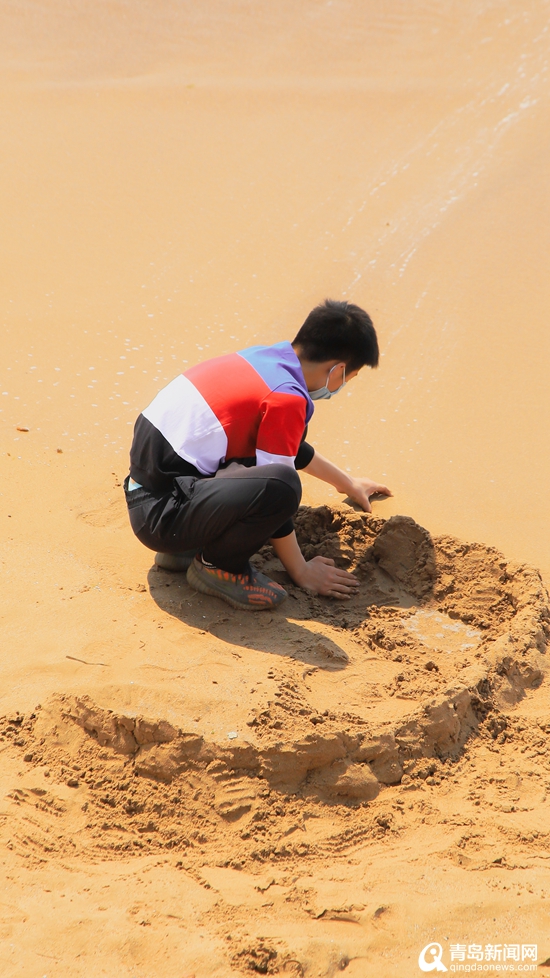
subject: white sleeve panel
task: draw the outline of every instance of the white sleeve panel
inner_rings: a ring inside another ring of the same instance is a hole
[[[273,464],[284,464],[290,467],[294,468],[294,464],[295,456],[291,456],[279,455],[266,452],[257,449],[256,454],[256,462],[257,466]]]
[[[193,464],[202,474],[211,475],[217,471],[221,461],[225,460],[227,448],[227,436],[220,422],[204,398],[190,381],[184,375],[180,375],[160,391],[151,403],[142,413],[161,433],[173,449],[180,457]]]

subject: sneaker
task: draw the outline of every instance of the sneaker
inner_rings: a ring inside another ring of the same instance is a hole
[[[186,571],[192,563],[196,554],[196,550],[189,550],[179,554],[155,553],[155,565],[163,569],[170,571]]]
[[[235,574],[205,564],[196,556],[187,571],[187,580],[190,586],[203,593],[219,597],[235,608],[246,610],[256,610],[273,609],[288,596],[283,587],[257,571],[249,565],[249,569],[246,573]]]

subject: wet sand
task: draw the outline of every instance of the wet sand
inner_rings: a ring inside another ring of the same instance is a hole
[[[548,236],[548,3],[386,3],[289,4],[63,3],[8,3],[0,14],[0,102],[4,139],[0,186],[3,220],[1,413],[3,648],[1,714],[13,721],[2,752],[2,864],[6,882],[0,974],[123,974],[161,977],[255,973],[330,975],[346,961],[349,975],[418,973],[417,955],[428,940],[448,942],[539,944],[538,962],[547,956],[546,684],[525,685],[515,701],[491,700],[491,716],[462,743],[450,776],[445,762],[346,807],[319,781],[314,799],[269,785],[274,808],[255,796],[233,822],[215,810],[215,772],[194,774],[186,790],[205,794],[184,811],[208,819],[187,853],[156,843],[173,817],[153,831],[155,780],[143,774],[144,833],[118,817],[116,843],[101,850],[99,807],[115,812],[96,783],[121,784],[120,759],[109,742],[83,740],[58,710],[59,697],[92,695],[97,708],[185,727],[193,711],[227,736],[255,704],[243,685],[242,715],[227,713],[243,678],[276,694],[298,680],[285,648],[309,652],[314,715],[351,703],[375,725],[403,723],[410,696],[419,704],[456,677],[394,660],[348,667],[373,638],[348,632],[322,605],[283,614],[263,635],[257,620],[241,622],[216,602],[195,598],[168,574],[162,588],[187,614],[160,600],[150,556],[130,535],[121,496],[133,421],[155,392],[187,363],[254,343],[291,338],[312,306],[326,296],[349,298],[372,312],[383,354],[379,371],[364,371],[336,401],[318,405],[309,436],[318,449],[351,471],[388,482],[395,496],[373,504],[375,519],[405,513],[430,532],[497,549],[512,566],[533,565],[550,581],[548,503]],[[405,592],[427,617],[400,642],[418,641],[418,629],[447,625],[442,599],[412,594],[410,580]],[[265,826],[272,855],[250,864],[249,824]],[[340,504],[339,496],[305,476],[305,502]],[[302,719],[285,709],[284,738],[294,744]],[[281,851],[298,830],[308,840],[309,852]],[[327,650],[343,649],[345,668],[326,669]],[[123,833],[142,838],[142,850],[123,848]],[[95,776],[69,773],[84,756]],[[223,825],[231,829],[231,853],[223,857]]]

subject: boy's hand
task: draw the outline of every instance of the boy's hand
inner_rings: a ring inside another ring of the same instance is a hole
[[[352,489],[348,493],[349,498],[356,502],[368,513],[372,512],[370,501],[370,496],[379,493],[388,496],[394,495],[386,485],[378,484],[367,478],[356,478],[351,480]]]
[[[296,582],[300,587],[314,592],[320,595],[345,600],[357,593],[359,582],[353,575],[335,566],[334,560],[317,555],[306,563]]]
[[[316,452],[311,461],[305,468],[305,472],[330,484],[339,492],[345,494],[351,499],[356,502],[367,512],[371,512],[369,497],[377,493],[389,496],[393,494],[387,486],[375,482],[367,478],[353,478],[347,473],[340,469],[328,460]]]

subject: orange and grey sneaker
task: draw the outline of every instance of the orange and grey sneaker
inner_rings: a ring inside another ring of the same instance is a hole
[[[252,611],[273,609],[287,597],[287,593],[283,587],[257,571],[249,565],[246,572],[237,574],[228,572],[205,563],[197,555],[187,571],[187,580],[190,586],[203,593],[219,597],[235,608]]]

